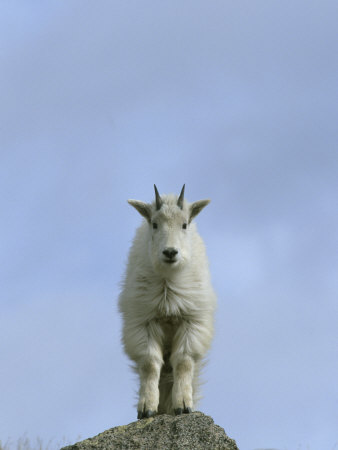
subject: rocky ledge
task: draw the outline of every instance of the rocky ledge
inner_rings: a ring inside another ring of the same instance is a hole
[[[121,449],[144,449],[148,450],[175,449],[199,449],[207,450],[211,449],[238,450],[238,448],[235,441],[227,436],[223,428],[215,424],[212,418],[200,412],[194,412],[194,413],[175,416],[165,415],[159,415],[151,418],[139,420],[130,424],[109,429],[96,436],[63,448],[62,450],[98,450]]]

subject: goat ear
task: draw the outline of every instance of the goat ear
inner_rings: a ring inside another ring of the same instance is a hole
[[[129,199],[128,202],[131,206],[132,205],[149,223],[151,219],[151,206],[148,204],[141,201]]]
[[[210,200],[208,199],[204,200],[200,200],[195,202],[190,205],[190,214],[189,223],[191,222],[193,218],[197,216],[202,210],[202,209],[210,203]]]

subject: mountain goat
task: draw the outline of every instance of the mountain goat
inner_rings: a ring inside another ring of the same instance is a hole
[[[178,198],[174,194],[160,196],[155,185],[155,200],[151,205],[137,200],[127,200],[145,219],[138,229],[131,248],[125,278],[119,300],[119,308],[123,318],[123,326],[122,339],[125,351],[133,362],[140,379],[138,409],[138,419],[155,415],[156,413],[179,414],[192,412],[196,399],[199,372],[205,355],[210,345],[213,333],[213,317],[216,304],[216,298],[211,284],[207,258],[203,242],[192,220],[211,200],[204,200],[188,203],[184,198],[185,184]]]

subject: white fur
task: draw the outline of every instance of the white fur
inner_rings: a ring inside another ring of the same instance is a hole
[[[131,248],[122,291],[119,298],[119,307],[123,317],[123,342],[125,351],[135,364],[135,368],[140,378],[138,409],[139,413],[152,412],[172,414],[178,409],[186,410],[194,408],[197,396],[198,376],[202,361],[209,348],[213,334],[213,317],[216,304],[216,298],[211,284],[205,247],[192,219],[210,201],[201,201],[190,204],[184,200],[182,210],[177,204],[177,196],[173,195],[162,196],[163,205],[157,211],[155,203],[149,204],[132,200],[128,201],[146,218],[138,229]],[[168,247],[176,249],[178,253],[173,264],[166,262],[162,251]],[[157,225],[157,229],[152,229],[154,221]],[[182,228],[183,223],[187,223],[187,229]]]

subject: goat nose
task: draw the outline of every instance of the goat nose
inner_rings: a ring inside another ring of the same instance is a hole
[[[166,248],[163,252],[163,253],[167,258],[172,259],[176,256],[178,252],[175,248],[170,247]]]

